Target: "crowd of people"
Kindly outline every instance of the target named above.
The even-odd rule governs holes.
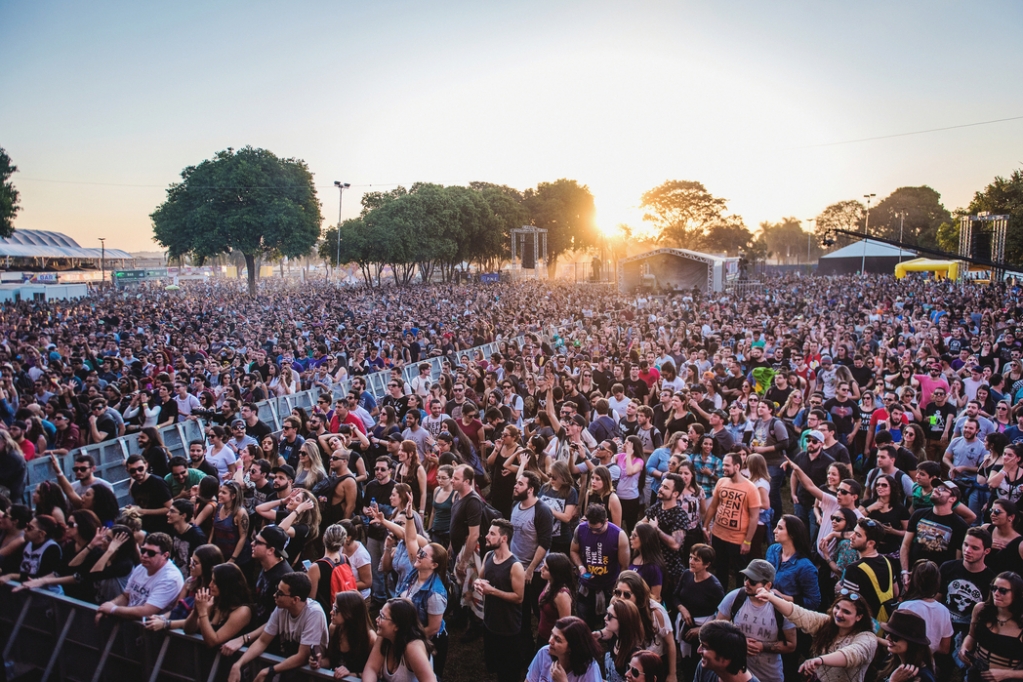
[[[196,284],[173,296],[148,288],[104,293],[80,301],[7,303],[0,318],[0,580],[97,603],[96,621],[136,620],[152,631],[184,629],[230,659],[230,682],[268,651],[284,661],[260,668],[256,680],[288,679],[288,672],[306,665],[365,680],[436,681],[454,664],[448,652],[482,638],[484,666],[500,681],[777,682],[803,674],[829,681],[1023,678],[1023,514],[1018,507],[1023,491],[1023,315],[1019,288],[879,277],[786,278],[739,296],[693,292],[623,296],[602,286],[537,283],[362,289],[266,282],[255,300],[224,284]],[[123,505],[81,446],[138,433],[125,464],[131,502]],[[314,408],[293,410],[277,433],[259,418],[259,401],[313,388],[320,393]],[[169,456],[158,427],[198,419],[207,438],[189,443],[187,456]],[[54,476],[26,494],[26,461],[48,457]],[[366,374],[390,370],[385,396],[368,393]],[[468,351],[486,343],[499,345],[490,357]],[[423,360],[440,357],[440,377]]]

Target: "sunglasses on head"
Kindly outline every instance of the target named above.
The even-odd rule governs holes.
[[[840,592],[841,596],[848,599],[852,601],[856,601],[860,599],[860,595],[844,587]]]

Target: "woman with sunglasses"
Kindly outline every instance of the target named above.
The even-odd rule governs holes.
[[[990,506],[990,523],[982,527],[991,534],[992,541],[990,554],[986,557],[985,564],[997,573],[1008,571],[1012,571],[1018,574],[1023,570],[1023,536],[1017,530],[1019,523],[1018,508],[1015,503],[1008,499],[995,499]]]
[[[884,633],[884,642],[890,655],[889,661],[879,674],[877,679],[886,682],[935,682],[935,673],[932,652],[926,628],[926,621],[918,614],[900,609],[893,614],[890,620],[880,626]]]
[[[559,619],[554,625],[548,643],[539,649],[528,668],[525,682],[602,682],[603,678],[598,661],[603,655],[595,638],[582,619],[572,616]]]
[[[681,460],[677,454],[672,456],[669,466],[669,472],[673,462],[678,464],[674,473],[678,473],[683,479],[683,487],[679,500],[679,504],[685,512],[689,523],[685,528],[685,537],[680,552],[683,558],[689,556],[693,546],[707,541],[702,522],[706,515],[707,507],[707,500],[703,488],[699,485],[695,465],[687,458]]]
[[[859,560],[859,553],[851,547],[851,538],[856,526],[857,515],[854,510],[846,508],[837,508],[830,514],[831,532],[821,538],[818,544],[821,555],[832,571],[828,583],[837,586],[839,580],[848,566]],[[823,576],[820,583],[826,583]]]
[[[447,573],[448,559],[447,550],[439,544],[429,542],[418,534],[412,500],[405,507],[404,543],[408,558],[414,570],[409,571],[404,582],[398,586],[397,595],[408,600],[415,605],[421,627],[434,646],[433,667],[434,673],[439,677],[443,675],[448,648],[448,634],[445,627],[444,617],[448,601]]]
[[[675,644],[671,620],[664,606],[651,598],[649,587],[639,574],[632,570],[623,570],[618,577],[618,581],[612,594],[612,604],[622,600],[632,602],[638,609],[642,626],[642,648],[650,650],[665,658],[668,669],[668,677],[672,680],[676,679],[677,650]]]
[[[362,673],[362,682],[369,682],[437,682],[430,661],[432,647],[419,622],[416,606],[408,599],[392,598],[385,603],[376,619],[377,637]]]
[[[911,515],[904,502],[905,492],[902,485],[898,484],[892,476],[881,474],[874,481],[872,500],[867,500],[865,506],[861,505],[860,510],[866,517],[876,520],[886,528],[884,539],[877,546],[877,553],[897,558]]]
[[[359,677],[363,671],[377,638],[366,603],[357,592],[347,591],[337,593],[330,614],[330,637],[325,653],[320,656],[310,656],[309,666],[315,670],[327,668],[333,669],[335,679],[342,679],[349,676]]]
[[[601,630],[594,632],[594,636],[606,646],[604,660],[605,682],[623,682],[626,669],[634,654],[642,650],[643,634],[644,630],[640,618],[639,610],[631,601],[619,599],[608,605],[605,617],[605,626]]]
[[[644,650],[635,653],[629,662],[625,677],[626,682],[666,682],[666,669],[660,656],[649,651]]]
[[[806,675],[813,675],[822,682],[863,682],[868,668],[874,657],[878,643],[869,606],[858,594],[844,590],[836,598],[826,613],[811,611],[790,602],[761,587],[757,594],[759,599],[769,601],[786,618],[795,624],[797,628],[811,635],[810,656],[800,667],[799,671]]]
[[[992,582],[989,595],[985,601],[974,606],[969,633],[965,638],[959,652],[962,660],[971,664],[967,674],[967,682],[996,681],[1019,678],[1019,669],[1023,667],[1023,588],[1023,578],[1013,572],[1002,572]]]
[[[98,552],[91,552],[90,544],[102,526],[97,516],[91,511],[81,509],[71,513],[65,525],[64,542],[61,548],[61,560],[56,572],[30,579],[15,588],[14,591],[32,588],[42,588],[52,590],[51,586],[60,586],[61,592],[67,596],[85,601],[92,601],[93,595],[92,585],[81,577],[82,571],[87,571],[98,558]]]

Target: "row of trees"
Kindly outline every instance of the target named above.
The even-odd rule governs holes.
[[[597,242],[594,202],[589,189],[573,180],[562,179],[520,192],[512,187],[472,181],[467,187],[418,183],[407,189],[399,187],[389,192],[374,192],[363,195],[361,216],[340,224],[340,246],[336,225],[327,229],[317,252],[324,261],[336,266],[340,247],[340,263],[357,263],[367,283],[380,283],[383,267],[389,264],[398,283],[410,283],[417,275],[426,282],[438,272],[444,281],[451,281],[461,263],[469,263],[484,271],[496,271],[510,256],[510,230],[526,224],[547,229],[548,268],[555,269],[560,256],[567,252],[589,248]]]

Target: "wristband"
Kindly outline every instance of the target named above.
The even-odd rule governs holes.
[[[267,674],[266,678],[267,680],[271,680],[275,674],[275,667],[276,666],[272,665],[267,669]]]
[[[744,540],[742,544],[745,545],[751,545],[751,541],[745,540]]]

